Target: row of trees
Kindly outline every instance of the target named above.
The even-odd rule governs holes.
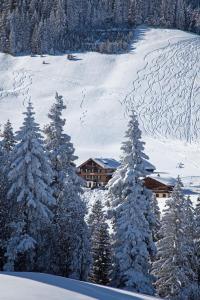
[[[141,140],[141,132],[139,129],[137,118],[133,112],[131,117],[126,135],[126,142],[122,144],[123,157],[122,155],[121,165],[114,174],[108,185],[108,197],[107,201],[109,208],[107,218],[111,219],[112,231],[110,238],[112,247],[111,248],[112,261],[109,259],[110,255],[108,233],[105,229],[106,225],[104,224],[104,234],[102,238],[102,245],[106,246],[103,256],[102,248],[99,245],[99,233],[101,230],[100,221],[106,218],[102,212],[101,200],[97,200],[93,207],[92,218],[90,216],[90,223],[96,224],[93,228],[93,253],[94,263],[92,281],[101,283],[101,279],[104,284],[107,282],[116,287],[134,290],[135,291],[150,294],[156,294],[163,298],[181,300],[195,300],[200,298],[200,238],[200,198],[195,210],[189,197],[186,198],[183,193],[181,181],[179,177],[170,199],[166,201],[163,217],[161,216],[156,197],[148,190],[143,186],[143,180],[146,175],[146,171],[144,165],[144,159],[148,158],[143,152],[144,148],[144,144]]]
[[[65,108],[62,97],[57,94],[55,103],[52,107],[49,114],[50,123],[45,127],[45,141],[42,136],[38,125],[35,121],[32,104],[29,103],[26,111],[23,125],[14,137],[10,121],[5,126],[1,146],[0,207],[1,224],[0,241],[0,265],[4,270],[31,271],[47,272],[84,280],[87,279],[90,262],[90,253],[89,232],[85,220],[86,206],[81,197],[81,181],[76,173],[74,149],[69,136],[64,133],[63,128],[66,121],[60,116]]]
[[[163,216],[161,220],[161,226],[159,231],[158,229],[157,254],[152,266],[152,273],[155,277],[156,280],[155,285],[157,293],[162,297],[167,299],[194,300],[200,298],[200,280],[199,282],[200,266],[199,238],[200,234],[199,228],[200,214],[200,204],[199,200],[195,210],[193,207],[190,198],[185,198],[182,191],[182,184],[179,177],[176,185],[170,199],[167,200]]]
[[[8,52],[13,54],[20,53],[54,53],[57,51],[88,49],[88,38],[91,49],[99,49],[94,47],[96,41],[101,40],[102,34],[97,35],[95,42],[93,42],[94,35],[91,32],[91,28],[105,30],[118,27],[122,29],[144,23],[153,26],[161,26],[193,31],[200,34],[200,25],[199,21],[200,15],[199,4],[199,0],[106,0],[81,0],[77,1],[71,0],[56,0],[40,1],[32,0],[28,1],[24,0],[1,0],[0,5],[0,51]],[[124,45],[120,45],[122,42],[126,43],[126,34],[124,39],[122,34],[122,41],[116,40],[116,41],[124,50]],[[103,51],[105,47],[105,41],[98,51]],[[115,52],[116,46],[113,42],[109,46],[113,47]]]
[[[135,112],[131,114],[125,141],[122,145],[122,157],[120,166],[114,174],[108,185],[108,196],[106,200],[109,209],[105,212],[101,199],[97,199],[93,205],[92,210],[86,222],[87,208],[81,196],[83,192],[81,180],[76,173],[74,149],[69,136],[64,133],[65,121],[62,117],[62,112],[65,108],[62,96],[56,95],[56,101],[49,113],[50,123],[44,128],[45,138],[44,140],[38,125],[35,121],[32,103],[28,104],[23,125],[15,136],[9,120],[5,126],[0,146],[0,227],[0,270],[46,272],[83,280],[89,280],[96,283],[118,287],[149,294],[157,294],[164,298],[180,300],[191,300],[199,298],[200,267],[200,252],[200,200],[195,211],[189,198],[185,199],[183,195],[181,182],[179,178],[170,199],[166,203],[164,214],[161,220],[157,201],[150,191],[144,187],[143,180],[146,175],[144,160],[149,159],[144,153],[144,144],[141,140],[141,133]],[[108,225],[108,218],[111,222],[111,229]]]

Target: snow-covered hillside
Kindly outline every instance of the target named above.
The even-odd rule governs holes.
[[[39,57],[14,57],[4,54],[0,54],[0,123],[6,122],[7,117],[11,119],[17,129],[23,119],[21,114],[27,101],[31,97],[37,112],[37,117],[43,126],[47,121],[47,112],[54,99],[55,90],[64,95],[68,109],[66,114],[67,122],[67,130],[71,135],[81,161],[93,156],[111,157],[118,158],[120,153],[120,145],[126,128],[128,111],[132,106],[136,109],[147,144],[146,151],[159,171],[169,172],[174,176],[180,174],[185,177],[199,175],[200,155],[198,143],[200,137],[200,37],[195,35],[177,30],[141,28],[137,31],[137,42],[133,44],[129,53],[116,55],[105,55],[97,53],[77,53],[77,61],[68,61],[66,55]],[[183,169],[176,168],[179,163],[185,164]]]
[[[29,273],[16,273],[4,274],[0,273],[0,299],[5,300],[36,300],[40,299],[45,300],[92,300],[96,299],[101,300],[142,300],[152,300],[157,298],[150,297],[143,295],[124,291],[83,282],[68,279],[61,277],[50,275],[45,274]]]

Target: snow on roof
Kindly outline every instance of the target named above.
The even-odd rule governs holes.
[[[117,169],[120,165],[120,163],[114,159],[110,158],[93,158],[94,161],[98,164],[105,169]]]
[[[146,170],[156,170],[156,167],[149,162],[150,161],[144,160],[144,165]]]
[[[176,184],[176,179],[172,177],[163,177],[156,175],[158,176],[151,175],[149,176],[147,176],[159,182],[168,186],[175,186]]]
[[[119,162],[116,160],[112,158],[92,158],[95,162],[101,166],[106,169],[116,169],[120,166],[120,162]],[[156,169],[154,165],[152,165],[149,161],[145,160],[144,161],[145,169],[148,170],[154,170]]]

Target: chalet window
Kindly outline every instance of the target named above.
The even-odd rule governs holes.
[[[166,198],[168,196],[165,194],[163,194],[163,198]]]
[[[156,197],[159,198],[159,194],[156,194]]]

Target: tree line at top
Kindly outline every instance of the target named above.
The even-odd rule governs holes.
[[[124,29],[128,28],[132,28],[138,25],[145,24],[152,26],[174,28],[200,33],[200,15],[199,0],[105,0],[80,0],[76,1],[72,0],[50,0],[46,1],[28,0],[1,0],[0,5],[0,51],[7,52],[12,54],[27,53],[34,53],[38,54],[47,53],[53,54],[57,51],[76,50],[92,50],[104,52],[108,52],[105,43],[109,43],[110,52],[127,49],[126,43],[130,41],[126,33],[122,34]],[[118,35],[114,34],[108,36],[105,40],[101,40],[107,30],[118,28]],[[102,36],[102,29],[104,32]]]
[[[141,139],[141,133],[135,112],[131,113],[125,138],[121,148],[122,152],[121,164],[108,184],[108,191],[105,199],[96,199],[89,214],[83,195],[84,191],[82,179],[77,175],[75,163],[76,158],[70,136],[65,133],[64,129],[66,121],[61,116],[66,107],[62,96],[56,94],[55,101],[48,114],[49,122],[42,132],[35,120],[33,106],[30,101],[24,114],[24,121],[18,132],[14,134],[10,120],[5,124],[0,145],[0,270],[9,271],[43,272],[120,288],[176,300],[192,300],[200,298],[200,200],[194,210],[190,198],[185,198],[182,191],[182,185],[179,177],[170,199],[167,200],[163,216],[161,216],[156,198],[143,184],[146,173],[144,160],[149,159],[144,152],[144,144]],[[106,202],[107,210],[102,204]]]

